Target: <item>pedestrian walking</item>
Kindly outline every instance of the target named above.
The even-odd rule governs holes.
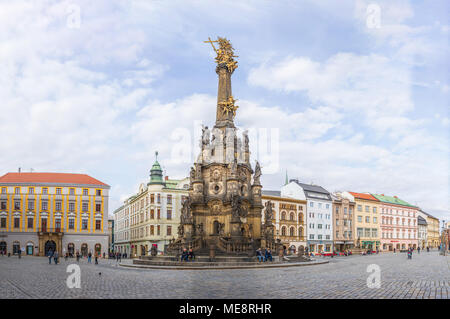
[[[88,254],[88,263],[91,263],[92,254],[90,251]]]
[[[53,251],[51,250],[49,250],[48,255],[49,260],[49,264],[51,264],[51,261],[53,257]]]
[[[80,254],[78,250],[76,253],[76,261],[79,262],[80,258]]]
[[[420,247],[420,245],[417,249],[418,254],[420,254],[420,249],[421,251]]]
[[[19,249],[18,253],[18,257],[20,260],[21,256],[21,252],[22,253],[21,249]]]
[[[53,258],[56,265],[58,264],[58,259],[59,255],[57,251],[55,249],[54,255],[53,253]]]
[[[98,253],[95,253],[95,265],[98,265]]]

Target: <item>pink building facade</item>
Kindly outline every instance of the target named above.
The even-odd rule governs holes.
[[[390,196],[371,194],[381,201],[381,232],[380,237],[381,247],[381,251],[397,251],[406,250],[409,248],[418,249],[418,212],[419,208],[412,205],[402,200],[395,196]]]

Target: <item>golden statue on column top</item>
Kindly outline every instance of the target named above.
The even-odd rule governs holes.
[[[212,41],[210,37],[208,41],[204,41],[204,43],[210,43],[217,55],[215,59],[218,65],[222,64],[226,64],[227,68],[232,74],[237,67],[237,61],[234,60],[234,58],[239,56],[234,55],[234,49],[231,44],[226,38],[218,37],[217,40]],[[214,43],[219,43],[219,49],[215,48]]]

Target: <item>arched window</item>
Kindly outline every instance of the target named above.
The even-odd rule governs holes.
[[[286,220],[286,213],[284,210],[281,214],[281,220]]]
[[[295,220],[295,215],[292,211],[290,214],[290,220],[293,221]]]
[[[298,229],[298,236],[303,237],[303,229],[304,228],[300,227]]]
[[[289,234],[291,236],[295,236],[295,228],[294,227],[290,227]]]
[[[281,230],[281,234],[282,236],[286,236],[286,227],[284,226],[282,226]]]

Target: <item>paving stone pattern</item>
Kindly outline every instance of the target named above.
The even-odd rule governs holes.
[[[118,266],[114,260],[99,260],[100,265],[88,264],[86,259],[80,260],[81,274],[81,289],[67,288],[66,281],[69,275],[66,271],[67,264],[76,263],[75,259],[63,260],[58,265],[48,264],[48,259],[41,257],[0,257],[0,298],[180,298],[184,299],[199,298],[372,298],[439,298],[450,299],[450,256],[440,256],[435,252],[414,254],[412,260],[408,260],[405,253],[389,253],[367,256],[356,256],[328,258],[331,263],[313,266],[285,268],[228,270],[171,270],[135,269]],[[366,283],[369,274],[366,267],[371,264],[378,264],[381,269],[381,289],[368,288]]]

